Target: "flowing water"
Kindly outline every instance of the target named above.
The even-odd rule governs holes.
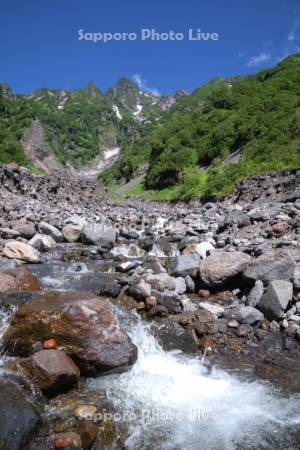
[[[271,449],[295,449],[292,443],[289,448],[288,439],[290,428],[300,424],[300,397],[294,397],[289,399],[281,397],[279,393],[274,391],[270,385],[255,381],[242,380],[221,370],[207,366],[202,359],[185,355],[179,352],[164,352],[144,322],[140,319],[123,313],[121,319],[132,339],[139,349],[138,361],[130,371],[118,376],[114,375],[90,380],[91,387],[101,389],[106,388],[110,399],[129,427],[129,436],[126,443],[128,449],[196,450]],[[121,419],[117,414],[115,419]]]
[[[88,380],[88,385],[93,389],[99,389],[99,395],[106,389],[108,398],[114,406],[117,413],[113,419],[126,422],[129,430],[126,446],[128,450],[266,450],[277,449],[296,450],[297,446],[292,440],[292,434],[300,428],[300,397],[295,395],[287,398],[269,384],[238,377],[218,368],[210,366],[205,358],[186,355],[178,351],[167,352],[163,350],[151,332],[148,324],[137,315],[114,306],[115,311],[122,325],[139,349],[138,360],[131,370],[120,375],[112,375]],[[36,265],[31,268],[39,277],[45,290],[54,289],[75,289],[89,290],[98,283],[101,275],[98,261],[82,263],[50,261],[46,264]],[[13,307],[0,309],[0,342],[15,311]]]

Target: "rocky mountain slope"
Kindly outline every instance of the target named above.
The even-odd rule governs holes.
[[[101,92],[91,81],[85,89],[79,89],[74,91],[41,89],[28,96],[14,95],[9,86],[5,83],[0,84],[0,162],[8,163],[13,161],[26,166],[31,166],[49,172],[60,170],[81,169],[84,176],[87,171],[88,176],[96,177],[104,168],[108,168],[116,159],[121,148],[128,143],[132,143],[140,137],[144,125],[160,118],[162,113],[170,108],[179,96],[156,97],[149,93],[140,91],[137,85],[124,77],[112,88],[105,92]]]

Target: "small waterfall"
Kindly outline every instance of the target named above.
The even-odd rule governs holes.
[[[145,324],[139,319],[127,320],[123,324],[139,350],[138,360],[131,370],[119,376],[109,376],[89,381],[93,388],[106,388],[110,399],[121,414],[122,418],[129,426],[129,434],[126,444],[127,449],[190,450],[232,450],[236,449],[251,450],[262,448],[274,449],[287,448],[287,442],[289,434],[288,424],[300,425],[300,407],[299,398],[283,398],[266,383],[243,381],[218,369],[209,369],[199,358],[186,356],[178,352],[165,352],[160,346]]]

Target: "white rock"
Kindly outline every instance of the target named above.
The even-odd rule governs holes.
[[[16,241],[11,241],[6,244],[3,250],[3,254],[7,257],[9,258],[13,258],[28,262],[36,263],[40,262],[40,255],[38,251],[30,245],[22,242]]]
[[[208,302],[201,302],[198,304],[199,308],[200,308],[210,312],[216,316],[217,318],[222,316],[224,313],[225,309],[221,306],[217,304]]]

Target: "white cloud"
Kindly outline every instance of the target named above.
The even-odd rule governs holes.
[[[252,57],[247,61],[246,65],[249,67],[256,67],[270,60],[272,56],[271,53],[263,52],[261,52],[261,53]]]
[[[149,92],[150,93],[155,96],[159,96],[161,95],[159,91],[155,88],[151,87],[149,87],[147,81],[143,78],[141,74],[137,73],[132,76],[133,81],[137,84],[141,91]]]

